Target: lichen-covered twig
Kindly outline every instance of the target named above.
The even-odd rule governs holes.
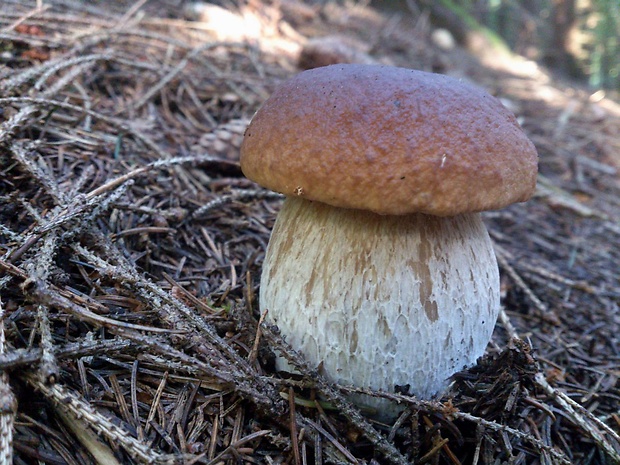
[[[0,374],[0,464],[5,465],[13,464],[13,427],[17,410],[17,402],[9,383],[9,376],[5,369]],[[4,325],[4,311],[2,302],[0,299],[0,357],[6,352],[5,344]]]
[[[134,459],[141,463],[148,464],[173,464],[177,458],[155,452],[152,448],[136,439],[127,431],[117,424],[112,422],[96,410],[76,393],[70,389],[60,384],[49,385],[40,381],[37,376],[30,374],[25,374],[25,379],[48,399],[56,409],[61,410],[67,417],[67,421],[73,421],[84,427],[88,427],[112,443],[120,446]]]
[[[569,418],[590,435],[590,436],[615,463],[620,464],[620,436],[611,428],[582,406],[572,400],[566,394],[550,385],[542,373],[538,372],[535,376],[536,383],[551,397],[555,400]],[[607,435],[609,439],[605,437]]]
[[[89,340],[81,341],[55,346],[54,351],[54,355],[59,360],[68,358],[75,359],[82,357],[97,355],[107,355],[119,352],[128,352],[136,349],[136,344],[129,340],[117,337],[112,339],[102,340]],[[28,349],[14,349],[0,354],[0,370],[6,370],[40,363],[43,355],[43,348],[30,348]]]
[[[231,373],[237,373],[237,380],[235,384],[242,394],[250,399],[262,408],[271,411],[281,411],[283,404],[271,385],[265,382],[251,366],[249,362],[234,351],[234,349],[215,332],[214,328],[182,302],[142,276],[113,249],[102,241],[101,246],[105,247],[107,255],[115,261],[111,264],[87,248],[76,245],[75,250],[88,261],[99,269],[101,273],[132,287],[154,308],[167,313],[167,318],[173,317],[178,322],[182,321],[195,331],[196,337],[204,338],[206,343],[219,353],[222,361],[226,363]],[[247,385],[247,389],[242,388]]]
[[[534,377],[535,382],[552,398],[557,402],[568,417],[590,435],[593,440],[606,452],[609,457],[617,463],[620,463],[620,436],[612,429],[586,409],[575,402],[563,393],[549,384],[542,372],[537,372]],[[503,308],[500,313],[500,320],[512,338],[519,339],[520,337]],[[611,441],[604,437],[604,432],[610,437]]]
[[[307,362],[291,348],[271,325],[263,323],[262,327],[264,336],[301,374],[314,382],[316,387],[325,397],[330,402],[357,428],[364,434],[369,441],[393,464],[407,465],[411,462],[391,443],[374,428],[362,415],[337,389],[315,370],[311,369]]]

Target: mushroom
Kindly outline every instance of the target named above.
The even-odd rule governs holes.
[[[263,186],[287,196],[274,226],[265,257],[260,284],[260,308],[267,311],[267,320],[278,326],[288,343],[333,382],[362,388],[407,393],[426,399],[445,391],[454,373],[475,363],[489,343],[499,311],[499,272],[491,241],[479,213],[529,199],[536,187],[537,153],[512,114],[496,99],[478,87],[447,76],[388,66],[339,64],[305,71],[280,85],[253,118],[246,131],[241,148],[241,167],[246,176]],[[377,410],[382,418],[391,418],[399,409],[384,399],[359,394],[353,397],[354,402]],[[277,358],[277,370],[294,371],[281,356]]]

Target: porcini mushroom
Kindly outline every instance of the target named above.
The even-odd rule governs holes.
[[[537,170],[537,153],[514,117],[498,100],[476,86],[445,76],[395,67],[371,65],[334,65],[303,72],[280,85],[255,115],[247,129],[241,149],[241,168],[247,177],[268,188],[286,195],[267,248],[260,285],[260,306],[296,350],[334,382],[430,398],[446,389],[450,375],[472,364],[485,352],[499,312],[499,274],[493,247],[479,213],[529,199],[534,192]],[[395,412],[385,400],[360,396],[354,401],[379,409],[386,418]],[[283,357],[277,359],[277,369],[291,371]]]

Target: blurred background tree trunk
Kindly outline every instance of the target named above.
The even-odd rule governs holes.
[[[576,9],[576,0],[552,0],[550,19],[551,24],[552,38],[545,53],[545,63],[567,75],[574,76],[582,74],[576,62],[576,59],[571,50],[571,43],[572,33],[577,24]]]

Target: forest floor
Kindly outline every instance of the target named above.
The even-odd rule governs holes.
[[[315,5],[289,1],[207,10],[174,0],[101,2],[61,0],[42,3],[3,0],[0,14],[0,313],[3,322],[0,343],[0,464],[256,463],[611,464],[620,461],[620,101],[554,76],[534,63],[476,41],[469,51],[440,40],[423,12],[382,13],[365,6],[326,2]],[[375,392],[409,407],[394,424],[382,424],[364,417],[345,400],[351,388],[332,385],[299,360],[300,379],[286,379],[273,370],[273,351],[291,352],[277,334],[259,323],[257,292],[263,255],[281,198],[244,178],[238,164],[240,142],[249,119],[278,83],[305,68],[337,61],[383,63],[449,74],[481,85],[512,109],[540,153],[540,175],[536,194],[531,201],[484,215],[501,266],[502,312],[487,353],[477,366],[456,376],[450,392],[433,401]]]

